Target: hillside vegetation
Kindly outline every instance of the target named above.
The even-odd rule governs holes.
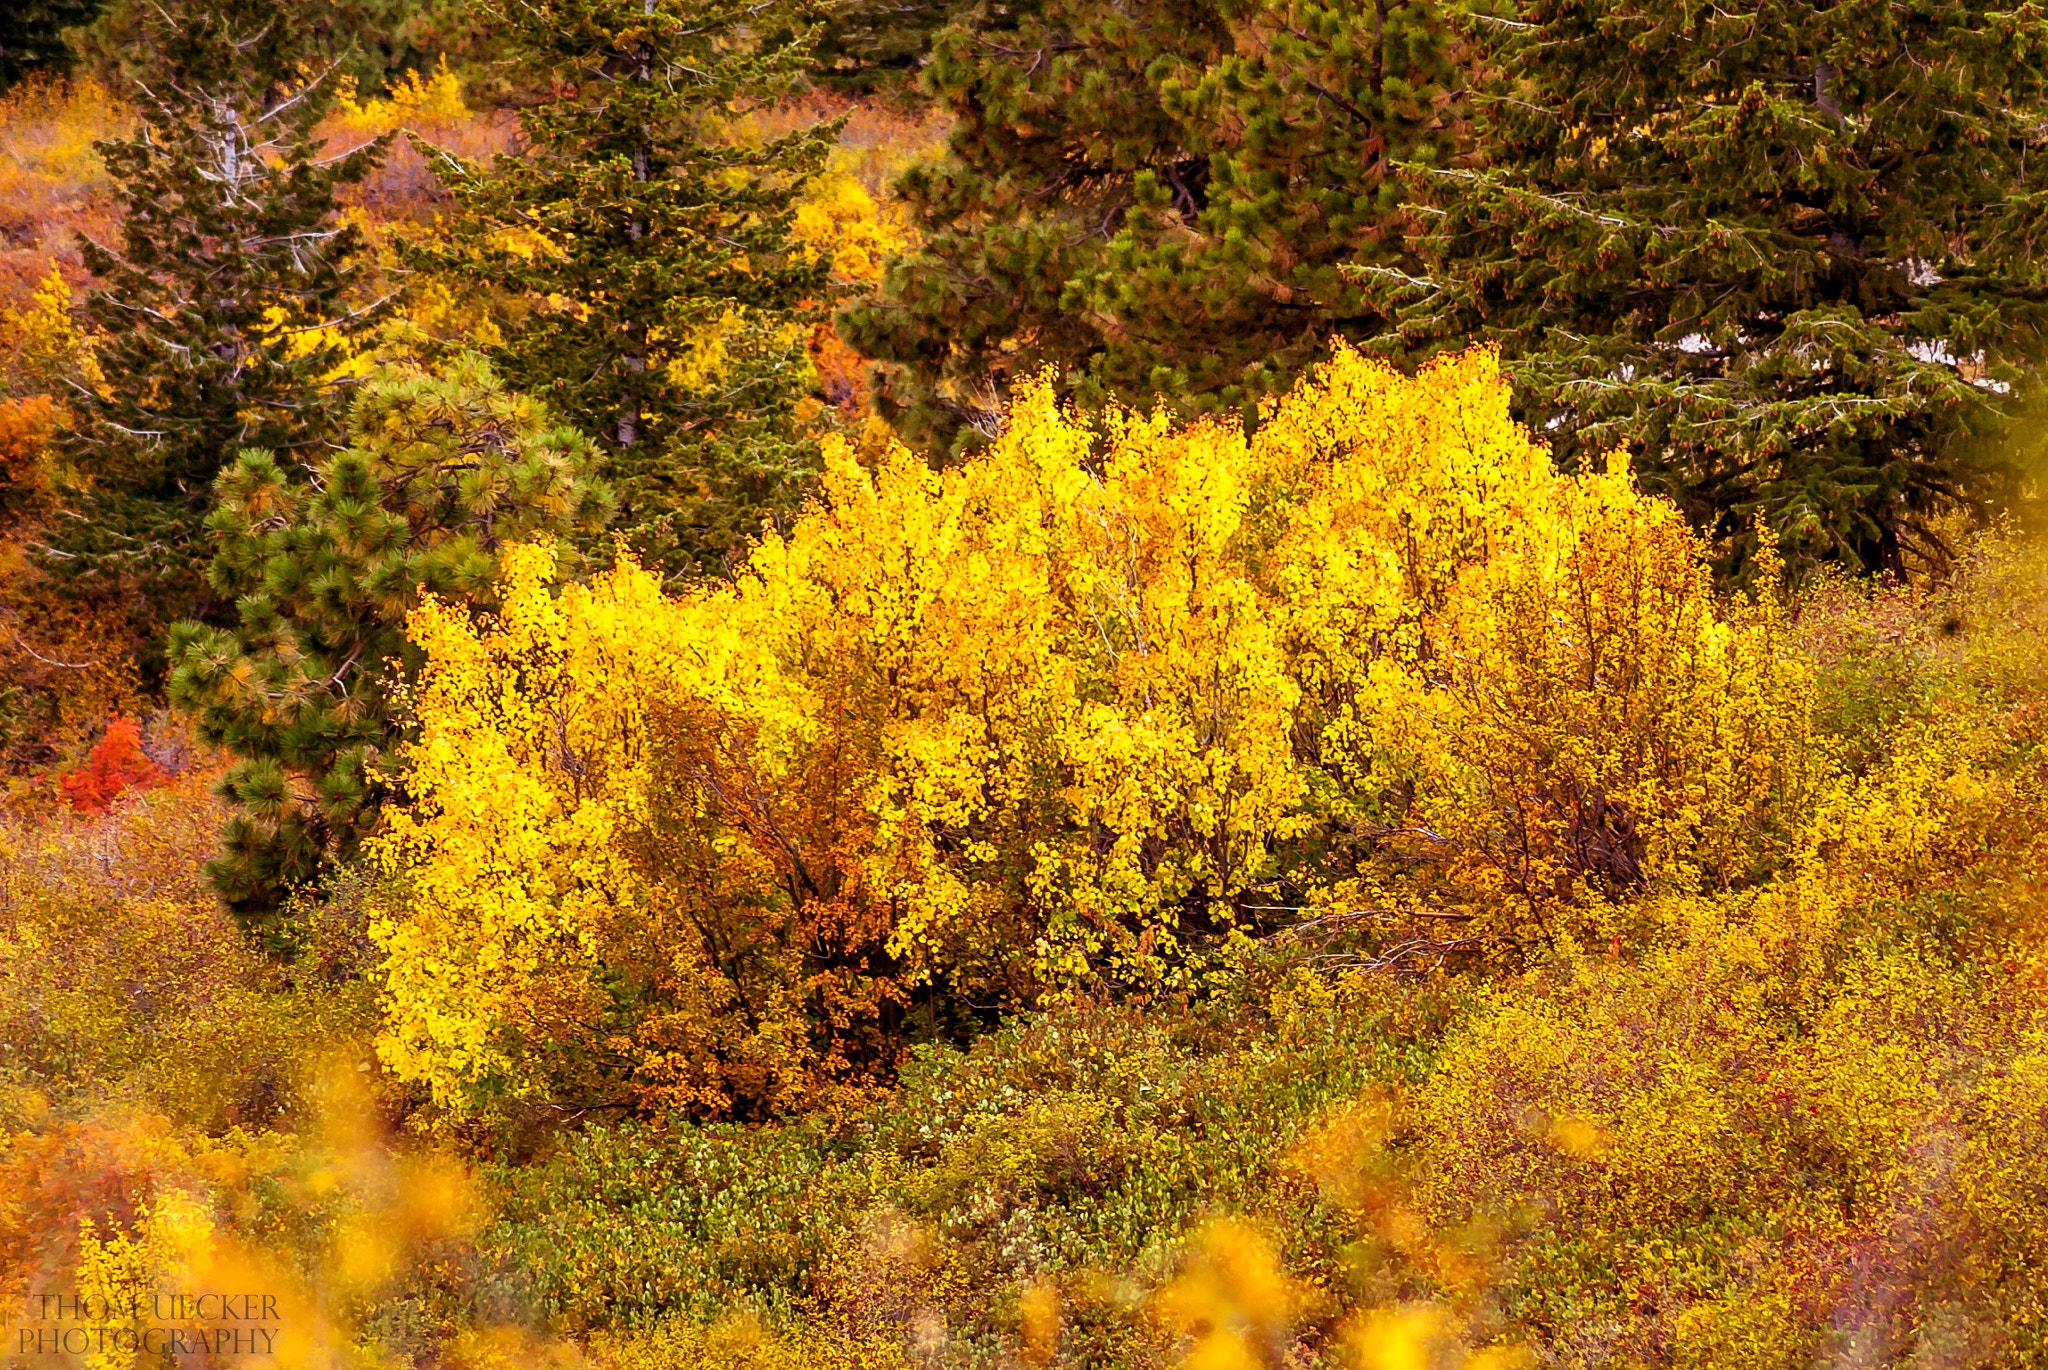
[[[0,22],[0,577],[0,1363],[387,1370],[1530,1370],[2048,1367],[2048,544],[2038,523],[2044,17],[1963,0],[1669,14],[1628,0],[1491,3],[754,4],[749,0],[52,1]]]
[[[1885,587],[1823,577],[1789,604],[1710,596],[1698,543],[1619,472],[1564,480],[1530,459],[1483,354],[1412,381],[1342,358],[1279,408],[1257,436],[1128,419],[1095,465],[1082,427],[1039,398],[991,452],[943,479],[888,458],[873,475],[837,457],[822,502],[733,589],[674,599],[631,563],[556,599],[539,552],[512,561],[501,613],[481,630],[431,603],[412,622],[425,653],[411,815],[304,931],[288,968],[246,951],[190,874],[209,837],[188,779],[109,812],[9,829],[11,1212],[42,1276],[72,1264],[173,1283],[260,1270],[323,1335],[383,1356],[537,1357],[550,1336],[615,1364],[1163,1364],[1404,1363],[1396,1343],[1497,1363],[1791,1364],[1826,1355],[2010,1365],[2041,1353],[2042,1062],[2045,560],[2011,532],[1982,533],[1942,581]],[[506,1138],[481,1165],[362,1134],[380,1112],[475,1152],[479,1108]],[[1125,852],[1087,842],[1109,803],[1159,816]],[[957,815],[907,848],[868,825],[906,805]],[[1089,947],[1123,967],[1110,999],[1072,977]],[[945,1011],[1008,1000],[998,1032],[946,1027]],[[1389,644],[1340,692],[1334,664],[1372,634]],[[1314,563],[1352,589],[1289,598],[1290,577]],[[1267,551],[1307,528],[1321,561]],[[880,1042],[921,1038],[890,1079]],[[1513,634],[1532,622],[1555,630],[1546,654]],[[1286,890],[1307,917],[1257,919]]]

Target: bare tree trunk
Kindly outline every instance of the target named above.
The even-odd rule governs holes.
[[[643,417],[639,384],[636,380],[629,384],[622,399],[615,429],[616,443],[623,448],[635,445],[640,440]],[[622,361],[625,370],[636,377],[644,375],[648,366],[648,342],[646,324],[637,320],[628,320],[624,326],[625,345]],[[632,153],[633,176],[636,183],[644,184],[651,179],[651,136],[645,128]],[[637,51],[635,78],[643,84],[652,81],[652,46],[643,42]],[[636,211],[628,226],[629,239],[637,244],[645,237],[648,225]],[[655,13],[655,0],[643,0],[643,13],[650,17]]]

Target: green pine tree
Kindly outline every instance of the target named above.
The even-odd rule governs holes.
[[[146,29],[147,73],[132,89],[143,123],[133,136],[99,144],[125,217],[117,244],[80,243],[98,285],[85,299],[105,386],[73,388],[77,427],[66,437],[67,456],[85,478],[38,553],[44,565],[75,592],[131,600],[138,630],[149,636],[176,619],[209,612],[203,527],[216,471],[242,447],[263,447],[288,462],[312,460],[336,433],[337,374],[380,308],[357,297],[358,231],[341,218],[336,194],[371,170],[384,146],[376,142],[334,157],[314,129],[332,98],[327,81],[300,75],[304,49],[288,8],[247,0],[201,0],[153,9]]]
[[[1731,566],[1747,563],[1760,519],[1795,561],[1825,558],[1898,571],[1911,550],[1941,556],[1929,520],[1943,507],[1987,493],[1998,478],[1983,439],[2030,381],[2039,354],[2047,174],[2039,148],[2048,15],[1965,0],[1675,8],[1635,0],[1533,0],[1478,13],[1474,28],[1496,77],[1475,106],[1476,166],[1419,169],[1411,180],[1429,211],[1425,270],[1405,278],[1367,268],[1384,299],[1401,307],[1404,339],[1421,349],[1492,338],[1509,358],[1527,414],[1571,464],[1626,446],[1648,485],[1674,495],[1719,540]]]
[[[74,57],[66,37],[67,30],[92,22],[106,0],[10,0],[0,11],[0,91],[4,91],[32,72],[40,70],[61,72],[70,68]]]
[[[507,376],[598,438],[617,497],[619,526],[643,558],[674,571],[718,564],[758,532],[764,519],[793,512],[816,462],[813,447],[797,438],[791,414],[810,383],[801,321],[825,288],[827,263],[808,260],[791,236],[797,195],[830,150],[832,125],[757,140],[737,136],[734,117],[788,89],[804,70],[810,36],[767,44],[750,37],[779,23],[774,10],[739,0],[534,0],[494,8],[503,42],[550,83],[556,97],[521,113],[528,151],[484,168],[437,156],[461,211],[449,241],[420,253],[421,264],[512,296],[519,305],[494,356]]]
[[[325,861],[351,857],[396,781],[401,726],[394,688],[419,662],[405,635],[405,618],[424,592],[488,607],[501,547],[532,538],[595,533],[607,517],[609,494],[593,477],[598,455],[585,437],[556,421],[541,402],[508,391],[482,359],[464,355],[436,374],[405,364],[387,366],[361,388],[351,409],[349,446],[322,458],[310,477],[268,451],[246,451],[218,478],[218,507],[207,522],[219,548],[208,573],[215,591],[236,604],[237,622],[227,629],[186,622],[172,632],[170,698],[194,715],[201,735],[237,756],[221,787],[234,806],[221,856],[207,868],[226,903],[246,917],[274,910],[289,889],[314,881]]]
[[[918,76],[938,33],[953,19],[960,0],[835,0],[828,10],[812,53],[813,79],[823,86],[869,98],[884,97],[899,101],[916,99]]]
[[[1389,159],[1432,159],[1457,139],[1459,56],[1430,0],[1357,3],[1353,0],[1041,0],[1001,5],[983,0],[939,38],[925,80],[957,121],[943,157],[914,168],[901,182],[924,245],[893,265],[877,293],[842,310],[839,327],[853,346],[884,364],[883,412],[914,440],[947,451],[980,441],[994,428],[1010,380],[1055,364],[1083,403],[1112,397],[1143,405],[1162,395],[1188,411],[1252,410],[1257,398],[1285,385],[1335,337],[1365,338],[1384,325],[1344,266],[1362,259],[1400,262],[1405,228]]]
[[[443,58],[465,76],[482,76],[493,53],[491,35],[475,14],[471,0],[320,0],[271,8],[286,10],[310,61],[353,79],[361,90],[375,93],[406,71],[431,72]],[[114,84],[145,75],[148,56],[139,45],[140,36],[154,19],[160,0],[53,0],[98,12],[69,22],[82,25],[68,36],[71,44],[92,70]]]

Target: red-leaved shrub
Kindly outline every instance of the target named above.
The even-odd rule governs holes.
[[[59,785],[69,806],[78,813],[102,814],[122,795],[135,790],[154,788],[167,782],[170,776],[141,750],[138,724],[131,718],[118,716],[110,721],[104,734],[92,750],[84,768],[59,777]]]

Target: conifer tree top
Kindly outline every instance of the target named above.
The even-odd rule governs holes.
[[[2040,345],[2044,211],[2040,134],[2048,14],[1966,0],[1857,0],[1835,5],[1675,7],[1638,0],[1538,0],[1482,6],[1471,18],[1493,77],[1476,99],[1475,150],[1466,166],[1417,169],[1410,183],[1430,209],[1426,279],[1370,270],[1414,343],[1459,346],[1476,333],[1504,343],[1531,411],[1571,461],[1620,445],[1734,547],[1760,512],[1791,549],[1895,568],[1936,507],[1987,488],[1972,438],[1994,425],[2014,386],[2029,382]]]
[[[359,277],[361,234],[341,216],[338,193],[373,168],[385,145],[380,139],[331,155],[316,127],[337,94],[323,69],[313,68],[293,8],[244,0],[189,0],[149,8],[132,92],[143,120],[133,135],[98,144],[124,215],[117,240],[79,244],[98,283],[85,302],[106,387],[74,386],[78,422],[68,441],[74,463],[88,479],[44,548],[44,560],[65,580],[94,594],[135,596],[145,632],[209,608],[198,574],[206,559],[200,533],[214,474],[241,447],[262,447],[299,460],[319,452],[335,438],[348,360],[387,302],[364,297]]]
[[[479,284],[506,302],[505,343],[493,357],[508,379],[583,428],[606,451],[606,478],[619,495],[619,523],[643,555],[678,572],[744,545],[769,514],[795,505],[807,462],[786,421],[808,378],[798,324],[824,295],[829,264],[805,252],[792,234],[798,194],[822,164],[838,126],[830,122],[762,139],[735,127],[737,115],[786,91],[804,70],[809,30],[789,36],[803,5],[722,0],[498,0],[492,10],[512,51],[548,86],[548,98],[521,113],[530,144],[522,155],[475,166],[444,155],[439,164],[461,209],[446,240],[420,249],[421,266]],[[715,449],[738,453],[723,469],[704,455]]]

